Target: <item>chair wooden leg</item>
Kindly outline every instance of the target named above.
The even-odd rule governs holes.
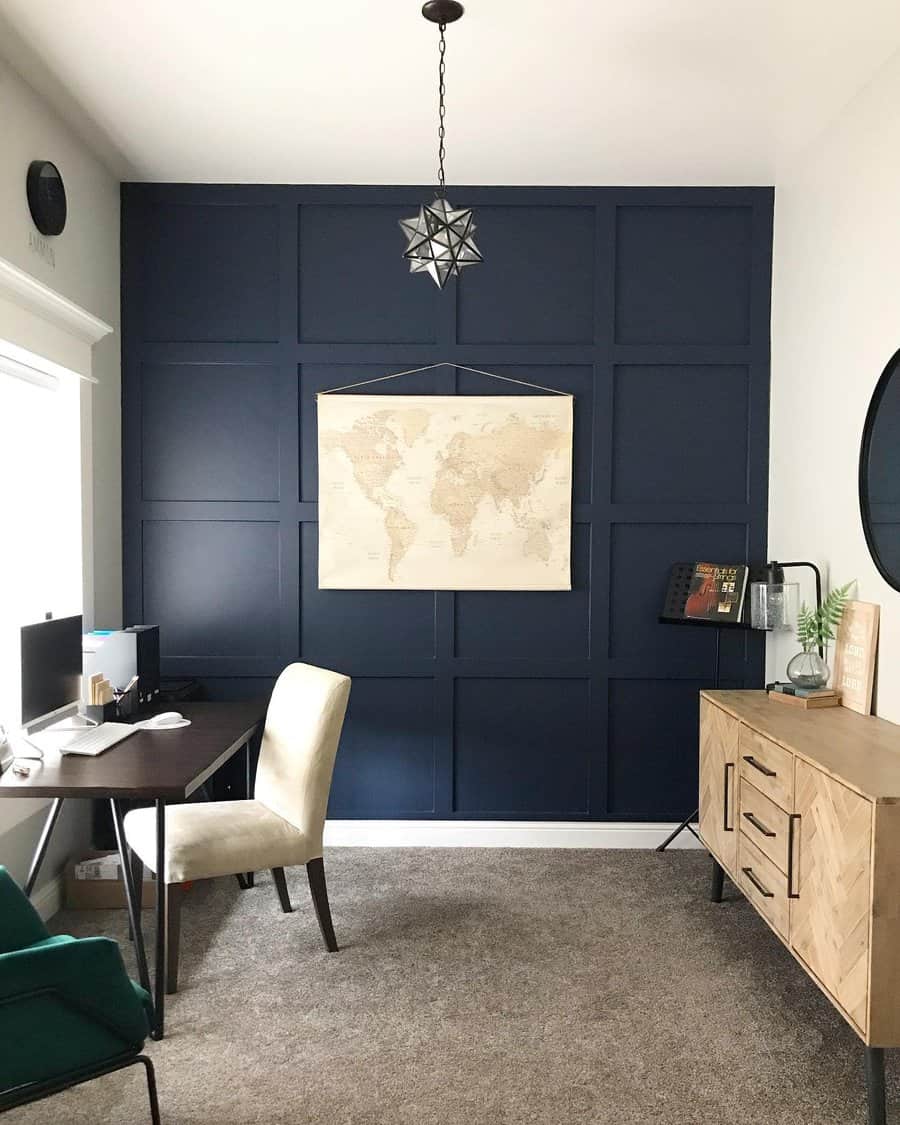
[[[181,907],[184,891],[180,884],[172,884],[164,888],[168,898],[167,909],[166,966],[166,994],[176,994],[178,986],[179,959],[180,951]]]
[[[293,911],[288,892],[285,875],[284,868],[278,867],[271,870],[276,887],[281,907],[284,913],[289,913]]]
[[[338,952],[338,947],[334,931],[328,899],[323,859],[320,857],[309,861],[306,865],[308,878],[313,902],[323,939],[329,952]]]

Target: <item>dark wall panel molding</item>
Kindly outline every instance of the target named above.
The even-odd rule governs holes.
[[[278,339],[279,237],[278,211],[270,205],[209,201],[203,204],[167,204],[162,202],[152,211],[153,238],[144,245],[136,276],[144,295],[141,305],[140,334],[147,340],[170,341],[269,341]],[[172,261],[178,261],[178,269],[172,270]]]
[[[485,263],[439,293],[427,279],[408,275],[397,219],[414,212],[428,192],[420,187],[123,185],[123,484],[126,617],[161,624],[164,673],[198,676],[212,699],[267,694],[281,666],[298,659],[342,669],[355,679],[329,810],[332,816],[616,820],[672,819],[689,813],[696,786],[696,692],[711,683],[716,658],[712,631],[661,627],[656,618],[670,562],[693,558],[763,560],[766,549],[772,190],[763,188],[458,188],[450,197],[475,208]],[[320,591],[317,585],[316,393],[331,387],[446,359],[574,393],[573,591],[564,593]],[[379,394],[505,394],[521,390],[451,367],[378,385]],[[764,673],[762,637],[733,632],[722,637],[722,674],[728,686],[758,686]]]
[[[745,344],[750,342],[751,277],[753,212],[746,207],[721,205],[667,206],[620,205],[617,209],[615,292],[616,298],[615,339],[619,344]]]
[[[275,365],[221,364],[147,364],[141,367],[142,491],[143,500],[220,502],[279,501],[279,372]]]
[[[486,229],[491,248],[481,269],[469,271],[471,276],[458,292],[457,342],[461,344],[590,344],[594,343],[593,289],[595,266],[595,208],[589,207],[542,206],[490,206],[479,209],[476,218],[479,238]],[[517,299],[509,300],[509,287],[513,278]]]
[[[299,260],[299,339],[305,343],[432,344],[436,343],[439,292],[434,287],[410,286],[408,263],[394,251],[400,234],[399,220],[410,216],[409,208],[402,205],[336,205],[311,204],[300,207]],[[353,307],[355,315],[347,317],[346,308]]]

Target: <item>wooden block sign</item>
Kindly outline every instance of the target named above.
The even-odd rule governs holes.
[[[878,636],[880,607],[875,604],[856,601],[847,601],[836,637],[833,686],[842,693],[840,704],[861,714],[868,715],[871,710]]]

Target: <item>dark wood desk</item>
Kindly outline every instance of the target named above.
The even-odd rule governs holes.
[[[158,878],[156,916],[155,983],[151,986],[131,862],[124,836],[121,800],[132,799],[156,803],[157,840],[157,875],[164,870],[165,840],[165,806],[168,801],[184,801],[241,749],[246,751],[248,788],[250,792],[250,745],[265,715],[265,702],[185,704],[179,709],[192,725],[168,731],[141,730],[95,758],[61,755],[49,750],[43,762],[29,761],[31,772],[27,778],[16,777],[10,768],[0,780],[0,798],[53,798],[24,888],[30,896],[64,799],[76,798],[107,799],[111,806],[141,984],[154,995],[153,1039],[163,1038],[164,1028],[168,887]]]

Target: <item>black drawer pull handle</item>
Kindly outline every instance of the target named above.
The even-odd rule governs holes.
[[[723,829],[727,832],[734,832],[734,825],[729,823],[729,771],[735,769],[735,762],[726,762],[724,768],[724,798],[723,821]]]
[[[776,832],[769,829],[751,812],[744,812],[743,815],[746,820],[764,836],[770,838],[775,838]]]
[[[743,760],[768,777],[776,777],[777,775],[776,771],[770,769],[756,760],[752,755],[744,755]]]
[[[774,897],[774,893],[767,890],[763,884],[759,880],[754,873],[751,867],[743,867],[742,871],[763,897],[768,898]]]
[[[787,895],[789,899],[799,899],[799,892],[795,892],[793,888],[794,872],[794,854],[796,827],[801,818],[800,814],[791,813],[789,817],[788,846]]]

